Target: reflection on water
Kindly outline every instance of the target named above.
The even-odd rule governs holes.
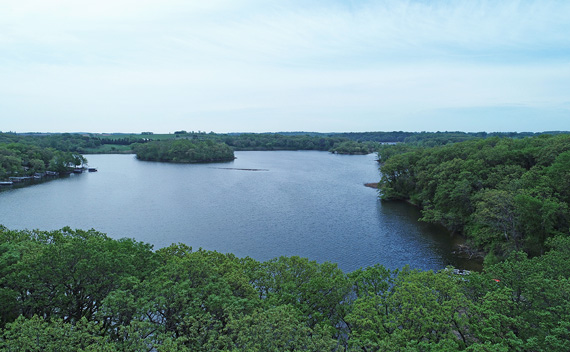
[[[424,270],[442,268],[449,265],[473,270],[473,263],[451,255],[453,240],[445,229],[416,221],[420,215],[417,209],[404,202],[379,202],[376,190],[364,187],[364,183],[377,181],[379,177],[375,155],[350,156],[311,151],[277,151],[273,152],[236,152],[237,160],[226,163],[194,165],[142,162],[130,155],[87,155],[90,165],[97,165],[99,172],[72,176],[24,188],[0,191],[0,223],[15,229],[29,228],[56,229],[69,225],[74,228],[94,228],[115,237],[130,237],[153,244],[157,248],[180,242],[193,246],[265,260],[282,255],[298,255],[322,262],[327,261],[335,262],[346,271],[379,263],[393,269],[407,265]]]
[[[421,213],[418,208],[408,203],[401,201],[384,201],[378,206],[382,219],[389,219],[389,222],[385,225],[389,232],[396,234],[403,242],[403,248],[408,250],[408,256],[422,256],[422,250],[417,248],[429,248],[430,252],[436,253],[448,264],[458,268],[481,271],[481,263],[454,255],[453,252],[459,244],[463,243],[463,239],[458,236],[452,236],[443,226],[426,223],[419,220]],[[414,236],[419,232],[423,236]]]

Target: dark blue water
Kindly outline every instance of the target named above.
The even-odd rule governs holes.
[[[76,175],[22,188],[4,188],[0,194],[0,223],[11,229],[56,229],[66,226],[85,229],[94,228],[115,238],[128,237],[153,244],[157,249],[180,241],[191,246],[265,260],[284,255],[299,255],[319,262],[333,261],[346,271],[379,263],[391,268],[399,268],[407,264],[418,269],[440,269],[449,264],[468,269],[472,264],[451,255],[453,241],[443,228],[418,222],[419,211],[406,203],[384,203],[378,200],[376,189],[364,187],[364,183],[378,181],[379,175],[375,155],[359,156],[336,155],[325,152],[300,151],[277,151],[273,152],[236,152],[237,159],[233,162],[212,164],[174,164],[138,161],[133,155],[87,155],[90,165],[98,167],[99,172]]]

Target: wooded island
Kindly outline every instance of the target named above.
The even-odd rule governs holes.
[[[217,162],[231,161],[235,159],[234,153],[233,149],[226,144],[212,141],[213,140],[197,141],[183,139],[179,140],[155,141],[142,144],[136,144],[131,147],[139,160],[185,163],[194,163]]]

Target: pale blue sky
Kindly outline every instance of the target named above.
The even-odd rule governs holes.
[[[222,132],[309,131],[525,131],[570,130],[570,1],[532,0],[383,1],[135,0],[0,0],[0,131],[93,132],[171,132],[182,129]]]

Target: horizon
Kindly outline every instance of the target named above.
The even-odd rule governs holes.
[[[225,132],[205,131],[194,131],[190,130],[185,132],[189,134],[196,133],[201,133],[208,134],[212,133],[217,134],[313,134],[346,134],[353,133],[357,134],[370,133],[437,133],[454,133],[475,134],[479,133],[494,134],[506,134],[511,133],[524,134],[528,133],[539,134],[569,134],[570,132],[566,130],[532,131],[401,131],[403,130],[397,131],[349,131],[326,132],[314,131],[266,131],[262,132],[240,131]],[[37,131],[26,131],[22,132],[12,131],[0,131],[0,133],[10,133],[26,135],[26,134],[35,135],[39,135],[43,134],[47,135],[52,134],[89,134],[112,135],[118,135],[122,134],[129,135],[140,135],[143,133],[152,132],[150,133],[159,135],[170,134],[174,134],[179,131],[185,131],[182,129],[176,129],[178,130],[162,133],[152,131],[130,132],[100,132],[78,131],[57,132]]]
[[[72,0],[19,0],[0,3],[0,94],[1,130],[20,131],[109,131],[152,131],[163,134],[180,128],[210,131],[250,131],[257,134],[267,131],[553,131],[570,129],[570,3],[553,0],[503,1],[480,0],[451,2],[442,0],[296,1],[269,3],[258,0],[215,0],[199,3],[176,0],[88,0],[78,3]]]

